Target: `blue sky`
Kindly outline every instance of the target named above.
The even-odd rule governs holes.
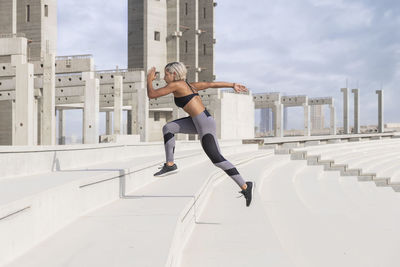
[[[377,123],[377,97],[375,90],[383,88],[385,96],[385,122],[398,122],[400,92],[397,88],[400,84],[400,34],[400,2],[392,0],[373,1],[369,0],[261,0],[243,1],[219,0],[215,10],[216,50],[215,60],[217,80],[240,82],[245,84],[254,93],[276,91],[289,95],[307,95],[311,97],[333,96],[335,100],[339,127],[342,120],[342,98],[340,87],[359,88],[361,105],[360,109],[362,125]],[[58,55],[93,54],[97,69],[112,69],[117,65],[122,68],[127,66],[127,1],[85,0],[58,0]],[[291,127],[301,127],[303,116],[294,110],[289,112]]]

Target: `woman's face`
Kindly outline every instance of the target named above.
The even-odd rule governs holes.
[[[164,79],[166,83],[169,83],[174,81],[174,74],[172,73],[170,73],[165,70],[165,72]]]

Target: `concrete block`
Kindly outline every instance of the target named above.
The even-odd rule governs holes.
[[[318,155],[307,155],[307,164],[310,165],[319,165],[318,163],[320,159],[320,156]]]
[[[342,172],[341,173],[342,176],[359,176],[361,173],[361,169],[347,169],[346,171]]]
[[[363,181],[373,181],[373,178],[376,176],[374,175],[359,175],[358,177],[357,175],[358,181],[362,182]]]
[[[280,146],[283,148],[294,148],[299,147],[299,142],[291,142],[289,143],[284,143]]]
[[[334,144],[341,143],[341,140],[339,139],[329,139],[331,140],[327,140],[327,144]]]
[[[341,173],[346,171],[348,167],[347,164],[336,164],[332,163],[330,167],[329,170],[333,170],[340,171]],[[324,169],[327,170],[328,170],[328,169]]]
[[[0,56],[21,55],[27,56],[27,39],[23,37],[18,37],[16,38],[0,38]]]
[[[361,137],[351,137],[353,138],[349,138],[349,142],[356,142],[361,141]]]
[[[291,160],[305,160],[307,157],[307,152],[305,151],[293,151],[291,154]]]
[[[290,150],[292,149],[289,148],[277,148],[279,149],[275,149],[275,154],[280,154],[278,155],[283,154],[290,154]]]
[[[388,186],[389,184],[390,178],[386,178],[376,177],[372,180],[375,182],[376,186],[382,187],[384,186]]]
[[[306,141],[304,144],[305,147],[312,146],[316,146],[321,144],[321,141],[317,140],[313,141]]]

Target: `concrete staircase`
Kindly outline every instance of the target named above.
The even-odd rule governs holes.
[[[136,211],[146,213],[146,209],[139,204],[143,201],[134,201],[141,199],[154,199],[130,194],[140,194],[142,189],[149,195],[154,195],[156,200],[164,203],[165,198],[156,196],[168,195],[168,186],[157,191],[146,191],[160,183],[161,179],[152,177],[164,160],[164,149],[162,143],[151,143],[134,146],[106,145],[75,147],[71,149],[64,147],[58,150],[41,148],[41,149],[32,148],[33,151],[18,152],[4,151],[0,152],[0,157],[20,158],[20,161],[12,161],[15,166],[4,166],[9,170],[0,180],[0,237],[0,266],[17,259],[14,266],[35,266],[31,258],[27,256],[27,262],[23,264],[17,261],[24,261],[22,255],[30,250],[40,249],[40,244],[53,237],[59,231],[64,232],[64,228],[81,220],[93,212],[101,212],[101,207],[106,207],[119,200],[128,200],[120,202],[135,202]],[[192,180],[189,173],[200,167],[201,172],[194,173],[206,180],[225,175],[220,171],[214,174],[218,169],[214,167],[200,147],[198,142],[177,142],[176,161],[181,173],[179,177],[186,174],[185,182],[190,186]],[[238,163],[257,157],[257,145],[242,145],[240,141],[223,141],[220,145],[225,157],[233,156],[237,158]],[[176,198],[182,201],[182,205],[172,205],[176,212],[185,210],[185,218],[192,218],[188,215],[193,213],[193,200],[196,204],[201,194],[196,192],[204,182],[200,180],[190,191],[190,197]],[[25,161],[37,157],[45,160],[32,175],[25,175],[29,168],[35,169],[33,165],[27,162],[31,166],[20,169],[11,175],[11,170],[18,169],[16,165],[24,159]],[[41,262],[37,266],[58,266],[57,264]],[[173,229],[176,224],[177,217],[169,224]],[[55,161],[57,166],[54,170],[51,166]],[[203,185],[202,190],[207,192],[207,186]],[[175,262],[172,255],[168,262]],[[71,168],[75,162],[78,168]],[[86,240],[92,243],[92,238]],[[150,209],[155,205],[154,200]],[[67,250],[62,249],[61,254]],[[112,155],[100,155],[110,153]],[[47,251],[42,255],[48,255]]]

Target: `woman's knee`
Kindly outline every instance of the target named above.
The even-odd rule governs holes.
[[[173,133],[173,131],[172,127],[170,123],[168,123],[164,125],[162,129],[163,133],[163,135],[167,134],[168,133]]]

